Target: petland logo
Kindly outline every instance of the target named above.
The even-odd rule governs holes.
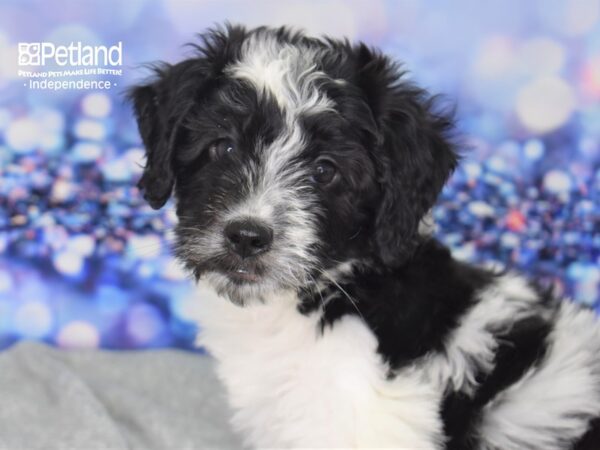
[[[94,46],[84,45],[80,42],[71,42],[70,45],[58,45],[48,42],[22,43],[18,43],[18,62],[19,66],[44,66],[50,61],[59,66],[64,66],[68,65],[77,67],[80,66],[88,67],[93,66],[122,66],[122,42],[120,41],[115,45],[109,47],[101,45]]]
[[[94,46],[84,45],[80,42],[72,42],[68,45],[57,45],[47,42],[18,43],[18,77],[27,79],[22,85],[33,90],[50,90],[57,91],[74,89],[81,90],[106,90],[118,86],[115,78],[123,76],[122,62],[123,52],[123,46],[121,40],[111,47],[101,45]]]

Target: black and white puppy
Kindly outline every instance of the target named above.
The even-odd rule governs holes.
[[[150,83],[132,88],[131,95],[148,159],[140,185],[153,208],[161,208],[174,191],[178,218],[175,253],[198,280],[198,301],[202,304],[201,343],[218,359],[218,369],[235,411],[233,422],[248,444],[255,447],[465,449],[600,449],[600,329],[592,312],[557,300],[511,272],[500,273],[457,262],[444,247],[418,229],[458,160],[450,135],[453,122],[425,91],[408,82],[396,63],[365,45],[330,39],[316,39],[286,29],[227,27],[203,34],[196,56],[174,65],[160,65]]]

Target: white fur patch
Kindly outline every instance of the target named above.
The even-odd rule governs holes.
[[[248,197],[228,210],[222,219],[226,222],[246,217],[263,221],[273,228],[275,236],[271,250],[266,257],[274,261],[287,285],[293,284],[299,286],[306,284],[308,274],[315,266],[315,257],[312,249],[318,244],[316,218],[320,209],[315,195],[306,189],[308,175],[305,168],[292,160],[305,146],[304,138],[299,126],[292,124],[271,144],[260,152],[261,158],[260,164],[256,167],[257,175],[255,184],[250,187]]]
[[[275,237],[271,252],[279,267],[290,276],[284,277],[289,285],[292,280],[298,286],[310,282],[306,278],[316,263],[312,249],[318,244],[315,216],[319,213],[319,207],[315,198],[307,189],[308,172],[295,158],[305,149],[306,141],[299,120],[301,115],[333,110],[333,102],[319,89],[316,82],[327,75],[316,69],[317,51],[306,47],[281,43],[270,33],[257,33],[246,40],[243,46],[240,59],[226,68],[225,73],[234,78],[245,81],[255,88],[260,96],[274,99],[284,114],[285,124],[281,135],[271,143],[260,150],[261,159],[255,177],[249,177],[249,196],[225,215],[225,220],[234,220],[243,217],[259,218],[274,227]],[[284,227],[277,223],[277,211],[282,212]]]
[[[537,295],[527,284],[523,278],[507,273],[477,295],[479,301],[464,315],[455,331],[451,333],[445,345],[445,352],[425,356],[422,368],[427,377],[443,389],[449,388],[455,391],[461,391],[471,394],[477,385],[475,377],[480,370],[488,374],[493,368],[494,355],[498,345],[494,333],[508,330],[514,322],[530,316],[541,314],[541,308],[533,304],[537,301]]]
[[[509,273],[479,293],[480,300],[464,317],[446,344],[446,352],[425,358],[387,378],[388,368],[377,353],[377,339],[359,316],[345,316],[319,336],[319,312],[307,316],[297,313],[297,296],[289,292],[240,308],[217,296],[208,285],[199,284],[198,295],[202,303],[200,343],[218,359],[218,372],[227,389],[235,413],[233,424],[244,436],[248,445],[261,448],[419,448],[438,449],[443,447],[442,423],[439,416],[441,399],[447,388],[469,392],[476,388],[475,374],[478,367],[489,371],[493,370],[493,354],[497,347],[492,331],[510,330],[511,323],[536,314],[551,314],[536,304],[536,294],[522,278]],[[566,301],[560,306],[545,359],[513,385],[499,394],[484,408],[479,436],[483,448],[488,450],[535,448],[557,450],[583,435],[590,419],[600,414],[600,329],[593,312],[582,310]]]
[[[233,420],[234,427],[241,431],[248,445],[263,448],[369,448],[381,447],[435,449],[441,446],[442,427],[438,416],[439,392],[431,385],[423,383],[419,374],[411,370],[393,380],[386,380],[387,367],[376,352],[377,340],[366,325],[356,316],[344,317],[323,335],[318,335],[318,315],[304,316],[297,312],[295,294],[289,293],[241,308],[218,296],[209,288],[201,284],[198,289],[199,300],[203,303],[201,322],[202,330],[199,341],[219,360],[218,373],[227,388],[235,414]]]
[[[272,97],[287,115],[291,119],[303,113],[314,113],[332,110],[333,102],[317,89],[316,82],[321,78],[327,77],[324,72],[317,70],[315,62],[319,54],[313,49],[299,45],[294,45],[278,42],[274,36],[266,33],[259,33],[246,40],[242,50],[242,56],[239,61],[229,66],[224,72],[237,79],[245,80],[253,85],[260,94]]]
[[[480,433],[485,449],[521,449],[525,448],[555,450],[567,448],[569,443],[583,435],[591,418],[600,415],[600,327],[593,312],[581,309],[572,303],[564,302],[560,307],[554,330],[550,336],[550,345],[546,357],[538,367],[532,369],[516,383],[500,394],[493,402],[486,406]]]

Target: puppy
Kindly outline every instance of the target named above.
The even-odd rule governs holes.
[[[174,192],[177,216],[175,253],[198,281],[198,301],[202,304],[201,343],[215,356],[235,414],[232,421],[250,447],[464,449],[600,449],[600,329],[592,312],[558,300],[513,273],[491,271],[454,260],[448,250],[418,228],[458,161],[450,117],[438,108],[434,98],[407,80],[398,64],[367,46],[327,38],[318,39],[284,28],[247,28],[228,26],[204,33],[193,57],[174,65],[158,65],[153,79],[130,92],[148,161],[139,185],[152,208],[161,208]]]

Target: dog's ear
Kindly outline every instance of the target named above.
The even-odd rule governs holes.
[[[410,257],[418,244],[418,230],[420,221],[434,204],[443,186],[458,162],[458,156],[449,135],[453,126],[452,115],[436,111],[435,98],[404,79],[405,74],[394,62],[362,45],[355,48],[358,68],[357,78],[377,125],[377,143],[374,152],[382,194],[375,221],[374,243],[378,257],[385,265],[393,267],[400,265]]]
[[[142,176],[138,183],[138,187],[143,191],[144,199],[155,209],[161,208],[170,197],[174,182],[174,177],[171,165],[172,149],[169,145],[170,138],[167,126],[167,112],[163,110],[164,106],[160,103],[159,98],[160,84],[164,81],[160,79],[152,84],[137,86],[130,90],[129,97],[132,102],[141,138],[146,150],[146,165]]]
[[[173,158],[175,147],[183,141],[185,136],[185,121],[194,106],[200,101],[202,94],[210,89],[211,83],[220,77],[224,66],[234,57],[246,35],[246,30],[242,27],[227,24],[222,28],[217,28],[199,36],[200,44],[190,44],[198,53],[197,57],[188,59],[174,65],[160,64],[154,66],[154,78],[148,83],[132,87],[127,95],[132,104],[142,140],[146,150],[146,165],[138,186],[144,193],[144,197],[153,209],[159,209],[167,202],[173,189],[175,181]]]
[[[131,88],[128,97],[132,103],[140,134],[146,150],[146,165],[142,176],[138,183],[138,187],[143,191],[144,198],[154,210],[161,208],[168,200],[173,189],[175,179],[172,160],[175,146],[181,133],[182,123],[192,107],[195,93],[201,86],[205,77],[201,75],[193,80],[193,63],[188,60],[173,66],[165,64],[154,67],[155,78],[152,82]]]

